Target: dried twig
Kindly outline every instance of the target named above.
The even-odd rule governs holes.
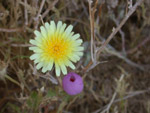
[[[18,28],[10,29],[4,28],[0,28],[0,32],[5,32],[9,33],[14,32],[20,32],[24,29],[22,28]]]
[[[107,109],[105,109],[100,113],[105,113],[105,112],[109,113],[109,110],[115,99],[117,95],[117,90],[116,90],[112,97],[111,101],[109,103],[106,108]],[[124,75],[123,73],[120,77],[119,82],[121,82],[123,80],[124,76]]]
[[[144,67],[140,65],[135,63],[124,56],[122,55],[118,52],[114,50],[111,50],[107,48],[104,48],[105,50],[106,51],[113,55],[114,55],[122,59],[127,63],[130,65],[135,67],[143,71],[144,69]]]
[[[89,6],[90,22],[91,30],[91,58],[93,63],[94,61],[94,54],[93,56],[94,52],[93,48],[94,42],[94,15],[91,7],[92,1],[90,0],[88,0]]]
[[[121,36],[122,40],[122,51],[125,55],[126,54],[125,45],[125,34],[124,33],[120,28],[119,32]],[[119,21],[118,20],[114,18],[113,21],[115,22],[116,26],[119,26]]]
[[[25,25],[28,25],[28,14],[26,6],[27,6],[27,0],[24,0],[25,7],[24,7],[25,19]]]
[[[117,99],[112,102],[112,104],[125,100],[133,97],[139,95],[146,93],[150,91],[150,88],[147,88],[149,89],[138,91],[134,91],[133,93],[129,94],[126,96],[122,98]],[[103,108],[105,111],[108,106],[108,104],[102,108],[99,109],[91,113],[100,113],[101,110],[102,112]]]
[[[148,42],[150,41],[150,36],[147,38],[136,46],[136,47],[127,51],[127,54],[130,54],[136,51],[137,50],[139,50],[137,49],[144,45]]]
[[[97,54],[100,54],[104,49],[104,48],[116,34],[118,32],[128,19],[135,11],[139,5],[142,5],[140,4],[144,1],[142,0],[138,0],[140,1],[137,1],[135,5],[131,8],[125,17],[121,22],[117,28],[113,29],[113,31],[109,36],[102,46],[101,46],[97,52]]]
[[[50,73],[46,73],[46,75],[39,75],[40,77],[46,79],[46,80],[50,80],[53,84],[58,85],[58,83],[57,79],[53,77]]]
[[[116,56],[121,59],[123,60],[128,64],[139,69],[143,71],[144,70],[144,66],[137,64],[129,59],[121,53],[119,52],[109,44],[104,48],[105,51],[112,55]],[[102,41],[103,43],[105,41],[103,37],[101,37],[97,32],[97,34]]]
[[[37,18],[38,19],[40,15],[42,10],[45,3],[45,0],[42,0],[39,11],[38,12],[36,19]]]
[[[50,5],[49,6],[46,11],[42,14],[42,18],[44,18],[49,12],[56,4],[58,1],[59,0],[54,0],[54,2]]]
[[[98,65],[103,63],[107,63],[107,61],[100,61],[102,62],[97,61],[97,62],[91,64],[88,68],[89,69],[86,68],[82,69],[86,72],[88,72],[94,68]]]
[[[45,3],[45,0],[42,0],[41,5],[40,3],[40,8],[38,12],[36,17],[34,19],[36,23],[35,26],[35,28],[36,30],[39,24],[39,18],[41,14],[41,12]]]
[[[133,2],[134,1],[130,0],[128,2],[129,7],[128,5],[129,10],[130,9],[132,8],[132,4]]]
[[[90,31],[90,29],[89,25],[85,22],[77,18],[66,17],[62,17],[62,18],[59,19],[62,20],[69,20],[77,22],[82,24],[88,28]]]
[[[11,44],[12,47],[31,47],[33,45],[29,44]]]

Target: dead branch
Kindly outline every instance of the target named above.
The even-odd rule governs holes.
[[[42,14],[42,18],[44,18],[49,12],[56,4],[58,1],[59,0],[55,0],[51,5],[50,4],[46,11]]]
[[[94,16],[91,5],[92,3],[92,1],[90,0],[88,0],[89,6],[89,10],[90,20],[91,34],[91,58],[93,63],[94,61],[94,49],[93,51],[94,47],[93,49],[94,41]]]
[[[45,0],[42,0],[41,5],[40,3],[40,8],[38,12],[36,17],[34,19],[36,23],[35,26],[35,28],[36,30],[39,24],[39,18],[41,14],[41,12],[45,3]]]
[[[104,50],[104,46],[105,48],[106,46],[110,41],[116,34],[126,22],[129,18],[135,11],[139,5],[142,5],[140,4],[144,1],[142,0],[138,0],[140,1],[137,1],[135,5],[131,8],[130,9],[126,16],[125,17],[121,22],[118,27],[113,29],[113,31],[109,36],[102,46],[101,46],[97,52],[97,54],[99,54]]]
[[[24,8],[25,20],[25,25],[28,25],[28,14],[26,6],[27,8],[27,0],[24,0],[25,7]]]
[[[20,32],[24,29],[22,28],[18,28],[10,29],[4,28],[0,28],[0,32],[5,32],[9,33],[14,32]]]
[[[137,45],[136,47],[127,51],[127,54],[131,54],[138,50],[138,48],[139,48],[144,45],[148,42],[150,41],[150,36],[148,37]]]

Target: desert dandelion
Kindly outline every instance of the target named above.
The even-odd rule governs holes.
[[[30,58],[32,61],[33,59],[37,69],[41,69],[42,67],[42,72],[44,73],[52,69],[53,66],[55,66],[55,71],[57,76],[60,76],[61,70],[64,75],[67,74],[67,67],[69,67],[73,69],[75,69],[75,67],[73,63],[75,63],[80,60],[80,59],[83,54],[83,48],[81,45],[83,41],[80,39],[80,35],[78,34],[74,34],[74,32],[72,32],[73,27],[74,26],[70,25],[68,27],[60,21],[59,21],[56,25],[54,21],[50,21],[50,23],[46,22],[43,27],[42,25],[40,28],[40,31],[35,30],[34,33],[36,37],[34,38],[36,39],[31,39],[30,42],[33,46],[28,48],[34,52],[34,53]]]

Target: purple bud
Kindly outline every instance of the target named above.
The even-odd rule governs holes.
[[[75,73],[71,72],[69,73],[65,76],[64,77],[62,82],[64,90],[64,91],[70,95],[75,95],[80,93],[83,89],[83,85],[84,87],[83,82],[83,81],[81,77]]]

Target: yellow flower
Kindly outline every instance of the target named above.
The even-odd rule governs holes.
[[[40,27],[41,32],[35,30],[34,33],[36,35],[35,39],[31,39],[30,42],[33,46],[28,48],[34,52],[34,54],[29,58],[32,60],[34,60],[34,63],[37,64],[36,67],[38,69],[42,68],[42,72],[44,73],[47,71],[52,69],[53,65],[55,66],[56,75],[59,76],[60,76],[61,70],[64,75],[67,74],[67,70],[66,67],[68,67],[68,66],[73,69],[75,69],[75,67],[72,62],[76,63],[76,62],[80,60],[80,58],[83,54],[83,47],[81,46],[82,42],[82,41],[79,37],[81,36],[78,34],[74,34],[74,32],[72,32],[73,27],[74,26],[70,25],[67,27],[66,28],[66,24],[62,24],[62,23],[60,20],[56,25],[54,21],[50,21],[50,24],[46,22],[45,25]]]

